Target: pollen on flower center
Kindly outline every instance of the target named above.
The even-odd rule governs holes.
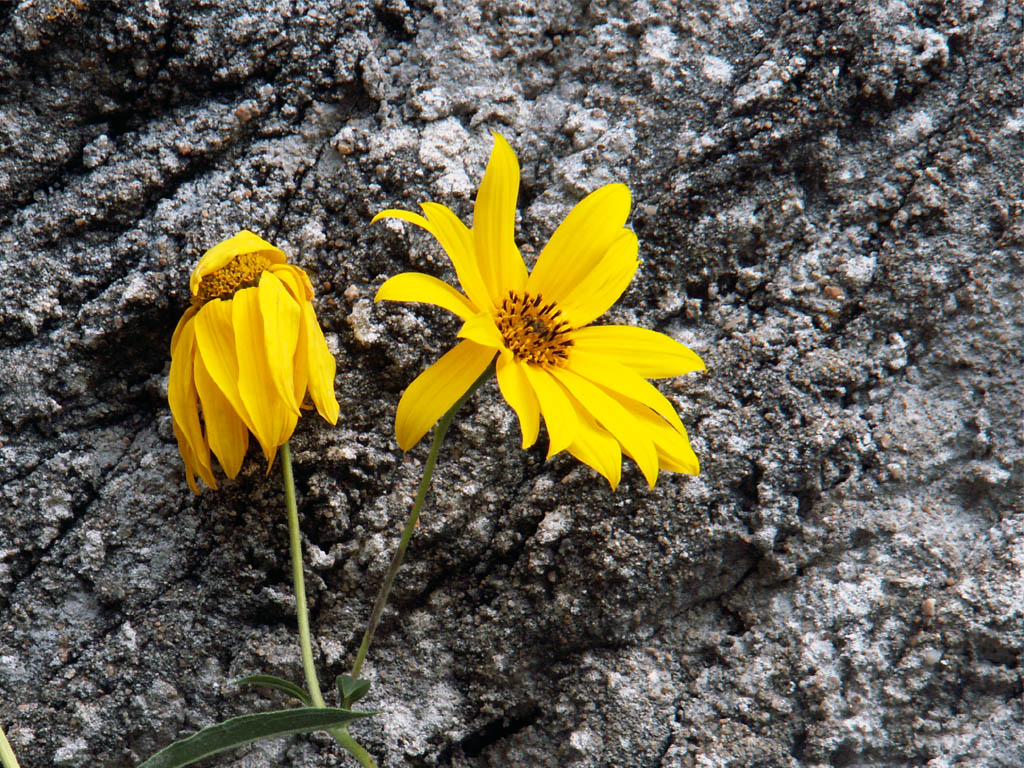
[[[240,289],[257,285],[261,274],[271,265],[270,259],[258,253],[248,253],[236,256],[233,260],[223,267],[202,277],[197,293],[193,300],[194,305],[199,306],[213,299],[226,299],[231,297]]]
[[[571,327],[562,317],[561,311],[553,301],[545,304],[541,296],[509,291],[497,313],[496,324],[508,348],[518,360],[549,366],[562,366],[566,362],[572,341],[568,336]]]

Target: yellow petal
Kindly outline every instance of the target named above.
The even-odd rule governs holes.
[[[522,366],[509,352],[498,357],[496,368],[497,383],[504,398],[517,414],[522,432],[522,448],[527,449],[535,443],[539,432],[540,405],[536,395],[527,378]]]
[[[198,353],[202,356],[205,369],[249,430],[255,432],[253,423],[239,393],[238,386],[239,371],[232,320],[232,300],[213,299],[204,304],[197,314],[195,322],[195,331]]]
[[[630,284],[638,268],[638,243],[636,235],[631,230],[620,230],[621,234],[610,246],[602,258],[582,280],[569,290],[564,299],[558,302],[566,321],[575,329],[588,324],[603,314],[615,303]]]
[[[308,276],[302,269],[290,264],[275,264],[268,267],[268,271],[272,272],[285,286],[293,298],[298,302],[311,300],[314,295],[312,285]]]
[[[579,425],[576,410],[562,386],[546,369],[526,363],[522,368],[537,397],[547,428],[549,439],[548,458],[565,449],[576,439]]]
[[[200,493],[200,490],[196,483],[195,476],[198,470],[197,462],[190,446],[186,438],[176,422],[172,418],[172,426],[183,461],[185,465],[185,475],[190,489],[195,493]],[[215,484],[212,488],[216,488]]]
[[[451,210],[443,205],[428,202],[420,204],[431,226],[431,231],[441,244],[451,260],[463,291],[479,312],[493,305],[480,270],[473,234]]]
[[[394,301],[427,303],[449,310],[464,320],[474,315],[477,311],[467,298],[443,281],[423,273],[402,273],[388,279],[380,288],[373,301],[389,300]]]
[[[566,367],[594,383],[628,399],[636,400],[659,414],[678,430],[685,432],[684,427],[671,403],[652,385],[638,374],[622,365],[609,355],[582,351],[573,347]]]
[[[630,208],[631,200],[628,188],[622,184],[610,184],[596,190],[576,205],[557,229],[541,253],[526,285],[526,290],[532,294],[541,294],[547,302],[553,300],[560,304],[595,268],[615,241],[621,236]]]
[[[515,220],[520,174],[520,169],[515,153],[504,138],[495,132],[493,149],[475,201],[472,232],[480,271],[492,301],[497,305],[510,290],[521,292],[526,284],[527,270],[515,241]]]
[[[405,391],[398,405],[395,422],[396,437],[400,447],[406,451],[413,447],[449,408],[464,394],[487,367],[495,355],[494,349],[482,346],[470,341],[462,341],[416,378]]]
[[[617,489],[621,479],[622,454],[619,442],[605,429],[598,424],[586,410],[577,404],[577,409],[580,423],[576,438],[568,449],[569,453],[582,462],[593,468],[607,479],[613,491]]]
[[[671,453],[667,452],[658,444],[659,465],[666,471],[696,475],[700,475],[700,463],[698,458],[691,448],[684,453],[675,452]],[[689,443],[687,439],[687,447]]]
[[[273,461],[277,447],[289,438],[297,421],[297,416],[292,409],[294,403],[291,394],[286,402],[278,392],[267,356],[263,319],[260,313],[259,289],[254,287],[239,290],[231,300],[233,325],[238,365],[238,390],[242,401],[252,421],[252,431],[260,443],[269,466]]]
[[[383,218],[397,218],[412,223],[425,229],[437,239],[453,265],[460,284],[466,295],[479,311],[492,305],[490,297],[484,285],[476,258],[475,249],[471,232],[445,205],[424,202],[421,206],[427,218],[415,213],[397,209],[388,209],[377,214],[370,223],[373,223]]]
[[[575,373],[565,368],[553,368],[552,373],[599,423],[608,430],[636,462],[652,488],[656,482],[658,471],[658,455],[651,437],[647,432],[646,425],[634,417],[620,402],[597,386]]]
[[[173,333],[170,346],[172,353],[172,357],[182,330],[185,325],[193,318],[198,310],[195,306],[190,306],[185,312],[179,321]]]
[[[491,314],[485,312],[476,315],[466,320],[458,333],[459,337],[471,340],[483,346],[488,346],[500,350],[505,350],[505,341],[495,324]]]
[[[222,468],[229,478],[236,477],[241,467],[248,445],[248,430],[243,422],[207,371],[201,354],[195,356],[195,381],[200,401],[210,447],[219,460]]]
[[[209,450],[199,419],[198,408],[198,396],[193,378],[195,350],[195,322],[186,322],[181,325],[171,352],[172,356],[168,388],[168,399],[176,432],[179,436],[179,449],[184,445],[187,450],[180,450],[188,473],[194,472],[200,475],[209,487],[217,488],[212,474]],[[190,488],[195,483],[190,481]]]
[[[652,330],[622,325],[591,326],[573,331],[570,335],[574,351],[585,351],[615,359],[645,378],[659,378],[676,376],[686,373],[705,369],[705,365],[698,355],[682,344],[664,334]]]
[[[617,398],[630,413],[647,428],[657,450],[660,466],[669,471],[698,475],[700,467],[698,458],[692,449],[685,428],[675,429],[650,410],[638,403]]]
[[[300,317],[299,332],[295,353],[293,359],[293,390],[295,401],[300,403],[300,407],[306,407],[305,401],[309,380],[309,364],[308,355],[309,345],[308,340],[309,334],[306,327],[305,313],[302,312]]]
[[[294,390],[294,357],[297,347],[301,314],[299,306],[280,280],[272,272],[265,272],[261,275],[258,288],[259,310],[262,317],[266,358],[280,400],[290,408],[297,418],[300,414],[301,399],[296,401]]]
[[[264,256],[272,263],[282,263],[286,261],[285,255],[282,251],[248,230],[243,230],[234,236],[225,240],[206,251],[193,271],[190,280],[190,288],[193,295],[198,293],[199,283],[203,277],[224,267],[236,257],[243,254],[257,253]]]
[[[375,214],[371,221],[371,225],[385,218],[395,218],[415,224],[433,234],[431,226],[428,220],[421,215],[414,212],[401,209],[386,209]]]
[[[327,345],[326,340],[320,327],[312,304],[307,302],[302,305],[303,325],[306,342],[306,358],[308,369],[308,386],[311,398],[321,416],[331,424],[336,424],[340,410],[335,394],[334,384],[336,369],[336,362]]]

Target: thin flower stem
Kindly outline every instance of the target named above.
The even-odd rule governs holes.
[[[432,477],[441,444],[454,417],[463,404],[494,374],[495,366],[491,364],[453,406],[444,414],[435,427],[431,446],[417,494],[398,546],[376,599],[373,609],[352,669],[351,676],[358,679],[375,632],[380,622],[393,583],[417,523]],[[343,706],[347,706],[350,702],[345,702]]]
[[[12,748],[7,739],[2,727],[0,727],[0,764],[5,768],[19,768],[18,762]]]
[[[308,691],[315,707],[322,708],[326,706],[320,688],[313,657],[304,582],[302,551],[291,457],[289,443],[285,442],[281,447],[281,461],[288,523],[293,579],[297,605],[297,617],[301,652]],[[365,749],[357,743],[344,727],[328,729],[339,745],[349,752],[365,768],[377,768],[375,761]],[[16,762],[12,767],[3,764],[5,768],[17,768]]]
[[[288,521],[293,580],[297,603],[297,615],[302,661],[310,697],[315,707],[324,707],[325,703],[321,693],[312,652],[306,596],[305,592],[300,533],[296,502],[294,481],[289,443],[285,441],[280,450]]]

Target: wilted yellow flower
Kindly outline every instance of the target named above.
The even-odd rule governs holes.
[[[473,229],[468,229],[447,207],[434,203],[422,203],[423,215],[401,210],[385,210],[372,219],[397,218],[416,224],[434,235],[450,258],[464,293],[425,273],[403,273],[386,280],[375,299],[432,303],[456,314],[465,321],[458,335],[464,339],[412,382],[399,402],[394,429],[401,449],[409,450],[473,383],[496,356],[497,381],[502,394],[518,415],[524,449],[536,442],[542,413],[549,436],[548,458],[564,449],[602,474],[615,489],[620,481],[622,452],[634,459],[652,488],[660,469],[697,474],[700,465],[673,405],[645,378],[671,377],[705,368],[700,358],[686,346],[656,331],[623,325],[589,326],[612,306],[631,281],[639,265],[637,236],[625,226],[632,199],[624,184],[604,185],[576,205],[553,235],[529,273],[513,237],[520,167],[512,148],[498,134],[475,203]]]
[[[335,361],[329,351],[311,302],[314,293],[306,272],[286,262],[285,253],[251,232],[244,230],[207,251],[191,274],[192,305],[183,315],[172,337],[168,399],[189,485],[197,493],[196,473],[212,488],[216,488],[209,455],[212,449],[228,478],[237,476],[247,449],[249,431],[255,435],[268,462],[268,472],[278,448],[292,436],[307,391],[321,416],[334,425],[340,411],[334,392]]]

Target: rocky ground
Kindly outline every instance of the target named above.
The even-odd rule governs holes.
[[[629,183],[644,265],[610,319],[660,329],[697,349],[710,371],[662,383],[686,421],[704,469],[700,477],[666,475],[652,492],[631,463],[617,492],[566,455],[544,462],[546,439],[524,453],[512,414],[492,384],[479,393],[450,435],[436,485],[366,671],[375,683],[365,703],[383,714],[353,729],[384,766],[1019,766],[1024,764],[1024,159],[1024,11],[1017,0],[700,0],[623,2],[408,0],[330,2],[0,1],[0,721],[25,766],[133,766],[170,740],[228,716],[284,705],[280,695],[235,688],[230,681],[261,670],[301,679],[280,484],[253,454],[239,478],[197,498],[187,490],[166,404],[169,336],[188,301],[187,275],[204,249],[245,226],[276,242],[316,277],[319,313],[338,362],[339,427],[306,417],[293,437],[322,680],[346,671],[420,473],[426,444],[403,456],[392,439],[393,410],[405,385],[452,343],[457,324],[447,313],[410,305],[373,306],[372,296],[385,277],[411,267],[451,278],[445,257],[426,234],[368,222],[377,210],[435,199],[468,218],[495,130],[515,146],[523,167],[519,236],[529,260],[576,200],[609,180]],[[214,764],[252,767],[352,765],[324,734],[261,743]]]

